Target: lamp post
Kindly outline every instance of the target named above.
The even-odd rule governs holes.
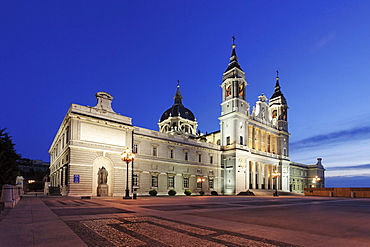
[[[202,186],[204,181],[205,183],[205,178],[201,177],[200,177],[196,180],[198,181],[196,182],[201,184],[201,190],[203,193],[203,187]],[[203,194],[202,192],[201,194]]]
[[[313,179],[313,187],[315,187],[315,184],[319,182],[321,179],[321,178],[316,175]],[[317,187],[319,187],[318,185]]]
[[[125,197],[122,198],[125,199],[131,199],[130,195],[129,194],[129,187],[128,183],[129,177],[129,163],[133,161],[135,157],[135,153],[130,150],[132,149],[126,148],[121,155],[121,160],[127,164],[127,169],[126,174],[127,172],[126,180],[126,184]]]
[[[274,196],[278,196],[277,185],[277,179],[280,175],[280,174],[276,169],[272,174],[273,178],[275,181],[275,191],[273,195]]]

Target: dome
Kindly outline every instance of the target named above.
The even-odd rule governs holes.
[[[193,113],[187,108],[182,104],[182,96],[180,92],[180,86],[178,83],[176,93],[174,97],[174,103],[171,108],[170,108],[163,113],[161,117],[160,122],[162,122],[170,117],[181,117],[188,120],[195,121],[195,118]]]
[[[185,119],[192,120],[190,121],[195,121],[195,119],[194,115],[189,109],[185,107],[181,104],[174,104],[174,105],[163,113],[160,120],[161,122],[169,118],[170,117],[177,117],[179,116]]]

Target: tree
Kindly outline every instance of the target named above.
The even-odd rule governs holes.
[[[3,184],[15,184],[17,175],[19,174],[18,162],[17,161],[22,157],[18,154],[17,154],[10,136],[6,133],[5,132],[6,129],[0,129],[0,186],[2,187]]]

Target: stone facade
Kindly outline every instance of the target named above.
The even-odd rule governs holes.
[[[312,186],[312,178],[318,175],[321,179],[315,187],[324,187],[324,169],[319,158],[316,165],[307,165],[291,162],[289,156],[289,138],[287,114],[288,108],[287,102],[281,91],[279,77],[276,77],[275,90],[270,100],[263,94],[259,96],[256,104],[250,113],[250,106],[246,99],[247,82],[245,74],[237,60],[235,45],[233,45],[231,58],[222,80],[222,97],[220,123],[220,131],[204,135],[197,132],[197,122],[193,113],[183,105],[179,84],[175,95],[173,106],[164,112],[158,124],[158,131],[133,126],[130,118],[115,113],[111,106],[113,98],[110,94],[103,92],[96,93],[97,105],[93,107],[72,104],[69,109],[57,133],[49,151],[51,156],[50,167],[51,187],[59,186],[62,195],[79,196],[98,196],[98,173],[100,168],[104,167],[108,174],[105,196],[123,196],[128,183],[129,190],[140,195],[148,195],[149,191],[154,189],[161,195],[166,195],[172,188],[182,195],[185,190],[190,190],[194,193],[204,191],[207,195],[216,190],[219,194],[234,195],[251,189],[268,190],[275,189],[303,193],[305,187]],[[121,160],[120,155],[125,147],[132,148],[136,155],[135,160],[128,165]],[[280,172],[280,176],[274,179],[272,173]]]

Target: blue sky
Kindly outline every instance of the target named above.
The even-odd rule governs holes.
[[[48,149],[70,103],[95,106],[95,92],[106,91],[114,96],[113,107],[115,111],[133,118],[134,125],[157,130],[157,122],[163,112],[172,105],[178,78],[180,82],[184,105],[195,113],[201,132],[211,132],[219,129],[221,93],[220,87],[222,74],[227,66],[231,50],[231,37],[235,35],[239,61],[246,74],[249,85],[247,89],[247,100],[252,106],[263,91],[269,98],[274,90],[276,70],[280,72],[280,84],[289,104],[290,152],[292,161],[313,165],[320,156],[327,170],[327,186],[344,186],[354,183],[358,186],[370,186],[370,134],[370,110],[368,103],[370,82],[370,1],[310,0],[250,1],[50,1],[0,1],[0,60],[1,106],[0,128],[5,127],[12,137],[18,152],[24,157],[35,159],[49,160]]]

